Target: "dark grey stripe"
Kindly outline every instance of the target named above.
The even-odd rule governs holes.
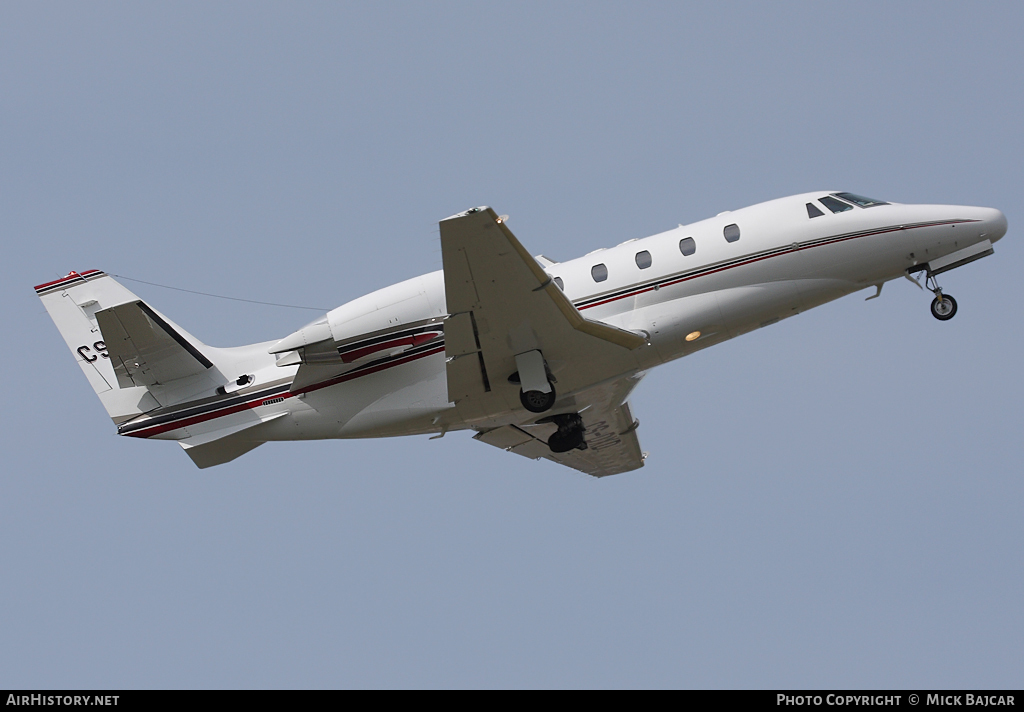
[[[123,434],[163,424],[181,419],[185,419],[249,402],[265,399],[272,396],[288,392],[290,385],[284,385],[250,394],[225,399],[210,403],[192,406],[186,405],[172,412],[154,415],[142,421],[136,420],[118,426],[119,433]]]
[[[143,420],[136,419],[118,426],[118,434],[127,434],[179,420],[183,420],[250,402],[260,401],[278,395],[288,393],[290,389],[290,383],[254,393],[222,399],[211,402],[177,406],[174,411],[155,414]],[[363,365],[339,375],[357,375],[361,372],[387,362],[418,354],[443,345],[443,340],[437,339],[394,356],[385,357]],[[317,384],[312,384],[303,389],[305,391],[316,390]],[[325,383],[337,377],[333,376]]]
[[[213,367],[213,363],[209,360],[149,307],[144,302],[140,301],[136,303],[142,311],[155,323],[159,326],[173,339],[202,365],[208,369]]]

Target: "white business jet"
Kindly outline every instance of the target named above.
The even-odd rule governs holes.
[[[206,346],[100,270],[75,272],[35,289],[122,436],[178,441],[200,469],[227,462],[269,441],[392,436],[474,430],[476,440],[534,459],[545,458],[597,477],[634,470],[645,464],[627,397],[645,373],[653,367],[871,286],[878,297],[885,282],[924,273],[934,317],[944,321],[956,315],[957,302],[939,287],[936,276],[991,254],[1008,227],[1003,213],[992,208],[887,203],[844,192],[815,192],[769,201],[561,263],[531,255],[490,207],[475,208],[440,221],[443,270],[393,285],[347,303],[279,341],[229,348]]]

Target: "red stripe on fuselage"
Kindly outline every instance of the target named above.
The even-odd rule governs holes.
[[[145,438],[261,406],[264,400],[293,397],[302,394],[312,392],[407,363],[431,355],[444,352],[444,345],[432,350],[407,356],[369,368],[356,370],[298,390],[269,397],[263,397],[228,408],[124,434],[129,436]],[[821,242],[795,247],[741,260],[737,262],[674,279],[629,291],[623,294],[576,307],[582,310],[614,302],[629,297],[698,278],[766,260],[770,258],[854,239],[904,230],[971,222],[975,220],[948,220],[925,225],[912,225],[896,226],[831,238],[824,238]],[[390,347],[404,344],[405,338],[385,344]],[[84,277],[99,270],[91,270],[76,276]],[[48,284],[53,285],[69,278],[65,278]]]
[[[411,335],[372,345],[347,351],[340,352],[341,359],[345,363],[351,363],[365,357],[378,352],[403,346],[415,347],[423,344],[431,340],[440,336],[440,332],[432,332],[425,334],[421,334]]]
[[[646,287],[577,307],[580,311],[620,300],[665,287],[674,285],[702,277],[758,262],[778,256],[838,243],[850,240],[920,227],[930,227],[971,222],[975,220],[951,220],[927,225],[913,226],[897,226],[828,239],[816,244],[794,247],[781,251],[743,260],[717,268],[703,271],[687,276]]]
[[[444,351],[444,346],[429,351],[412,355],[370,368],[344,374],[320,383],[314,384],[294,392],[288,392],[269,397],[263,396],[252,401],[240,404],[223,409],[143,429],[124,434],[131,437],[146,438],[226,416],[262,406],[265,400],[284,399],[315,391],[345,382],[363,376],[375,373]]]

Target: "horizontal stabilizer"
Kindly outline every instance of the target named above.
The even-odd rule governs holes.
[[[283,417],[287,413],[278,413],[272,416],[250,422],[241,423],[227,428],[200,434],[179,441],[180,445],[199,468],[203,469],[228,462],[237,458],[266,442],[259,439],[257,432],[253,432],[259,425]]]
[[[212,367],[212,362],[181,334],[142,301],[134,301],[98,311],[96,317],[120,388],[162,384],[202,372]]]
[[[260,446],[264,442],[245,439],[244,434],[239,434],[197,446],[189,446],[182,440],[181,446],[200,470],[229,462]]]

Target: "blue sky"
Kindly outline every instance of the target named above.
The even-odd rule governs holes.
[[[2,286],[11,395],[1,430],[8,464],[0,481],[0,687],[637,687],[1018,687],[1024,671],[1021,376],[1024,340],[1016,297],[1022,174],[1021,6],[1016,3],[405,3],[4,4],[0,9],[0,221],[9,273]],[[184,289],[326,308],[440,266],[437,220],[472,205],[492,204],[529,250],[560,260],[774,197],[816,189],[848,190],[895,201],[989,205],[1005,211],[1011,229],[994,256],[943,277],[961,307],[955,320],[940,324],[927,313],[930,297],[905,282],[890,284],[875,302],[855,295],[655,370],[631,398],[649,460],[642,471],[599,481],[482,446],[464,433],[390,440],[269,444],[226,466],[199,472],[176,445],[118,438],[30,286],[89,267]],[[317,313],[257,306],[125,283],[208,344],[228,345],[284,337]]]

